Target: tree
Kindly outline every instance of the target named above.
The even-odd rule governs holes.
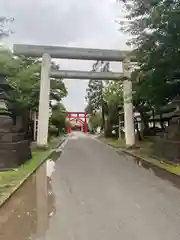
[[[38,111],[39,100],[40,86],[40,73],[41,63],[39,59],[36,59],[24,57],[14,57],[12,53],[9,50],[3,49],[0,52],[0,73],[7,74],[9,83],[12,88],[9,93],[12,100],[9,107],[11,110],[14,116],[22,116],[24,124],[24,128],[27,129],[28,120],[29,114],[29,110]],[[53,100],[58,103],[67,95],[67,90],[64,83],[61,79],[51,79],[51,83],[50,102]],[[52,67],[56,67],[54,63],[52,63]],[[52,104],[49,105],[52,106]]]
[[[126,18],[127,20],[123,27],[125,31],[131,34],[132,38],[130,43],[134,45],[136,49],[135,52],[138,63],[139,69],[141,73],[141,80],[148,78],[148,82],[152,87],[154,92],[156,89],[156,96],[160,96],[163,94],[162,100],[166,98],[164,95],[167,91],[165,84],[169,81],[173,81],[175,73],[179,72],[180,68],[178,62],[180,59],[179,53],[180,41],[179,30],[180,32],[180,18],[179,14],[180,8],[180,1],[172,0],[173,1],[165,0],[156,0],[144,1],[136,0],[132,2],[128,0],[123,0],[125,8],[126,6],[127,14]]]
[[[12,18],[2,17],[1,15],[0,20],[0,40],[5,37],[8,37],[11,32],[10,30],[5,28],[6,23],[8,22],[12,22],[14,20]]]
[[[145,125],[147,125],[147,120],[146,111],[151,110],[158,114],[165,105],[172,101],[173,98],[180,94],[180,83],[179,79],[180,75],[180,67],[178,63],[180,60],[179,48],[180,50],[180,37],[179,33],[180,29],[180,1],[172,0],[173,1],[165,0],[156,0],[144,1],[138,0],[132,1],[128,0],[119,1],[125,6],[127,12],[126,19],[121,25],[123,30],[131,34],[131,40],[128,42],[135,47],[134,55],[136,56],[138,68],[135,72],[136,78],[133,78],[134,82],[134,88],[136,92],[134,95],[134,104],[141,114],[141,118],[143,119]]]
[[[94,111],[101,110],[102,116],[102,124],[101,128],[103,129],[105,124],[105,104],[106,104],[103,98],[103,92],[104,86],[103,81],[97,80],[89,80],[88,87],[86,91],[87,93],[86,100],[87,98],[88,104],[86,110],[87,112],[91,114]],[[104,72],[109,71],[109,62],[100,61],[96,61],[93,65],[92,67],[92,71],[98,71],[99,68],[101,72]]]
[[[54,101],[60,102],[63,98],[67,96],[68,93],[65,85],[63,81],[61,80],[63,79],[59,79],[51,78],[51,92],[50,97],[51,95],[51,100],[56,100]],[[55,70],[59,70],[60,68],[60,66],[56,64],[53,61],[51,64],[51,69]]]
[[[66,127],[66,119],[67,113],[65,112],[67,112],[63,104],[61,103],[59,103],[53,106],[52,107],[52,114],[50,118],[50,126],[55,126],[57,130],[56,134],[59,136],[59,135],[63,128],[64,130]],[[50,128],[51,130],[51,127]]]
[[[85,108],[85,112],[89,114],[92,114],[94,111],[94,109],[90,100],[86,97],[86,98],[88,101],[88,103],[86,107]]]
[[[89,80],[88,87],[86,91],[87,93],[87,98],[88,102],[94,112],[94,110],[99,110],[101,108],[102,104],[102,82],[97,80]]]
[[[119,123],[119,110],[122,109],[123,103],[123,97],[122,84],[119,82],[109,81],[104,90],[104,98],[107,104],[107,118],[105,132],[105,136],[107,137],[111,137],[112,135],[113,125],[117,126]],[[118,131],[117,131],[116,132],[116,136],[118,136]],[[116,129],[117,130],[117,127]]]
[[[10,94],[13,101],[13,109],[17,110],[18,113],[25,109],[29,109],[37,111],[39,102],[40,84],[40,75],[41,63],[38,59],[34,59],[29,57],[14,57],[12,53],[8,50],[3,49],[0,53],[0,72],[6,74],[7,74],[9,82],[13,90]],[[67,95],[67,90],[64,83],[61,79],[51,79],[51,89],[50,96],[51,100],[60,101]],[[52,62],[52,67],[56,66]]]
[[[95,112],[91,114],[89,118],[88,125],[89,125],[89,129],[94,132],[96,132],[98,127],[100,127],[102,123],[102,116],[101,112]]]

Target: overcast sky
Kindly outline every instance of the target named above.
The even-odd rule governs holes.
[[[14,43],[50,45],[73,46],[95,48],[124,49],[127,49],[126,43],[127,37],[118,31],[118,26],[115,22],[115,19],[122,17],[122,10],[115,0],[0,0],[1,5],[0,12],[0,16],[13,17],[15,20],[11,27],[14,33],[8,40],[8,44],[12,45]],[[69,95],[64,101],[66,108],[70,111],[83,111],[85,107],[85,92],[87,85],[87,81],[81,80],[65,80],[66,85],[68,88]],[[61,69],[91,70],[92,61],[60,60]],[[116,63],[111,65],[113,70],[120,71],[120,65]]]

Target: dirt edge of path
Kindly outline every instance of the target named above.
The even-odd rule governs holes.
[[[28,172],[26,176],[24,176],[16,186],[11,189],[12,190],[8,192],[8,194],[3,197],[0,201],[0,208],[7,202],[9,201],[12,196],[13,198],[13,196],[18,190],[29,178],[30,177],[42,166],[40,165],[43,165],[48,158],[56,151],[56,149],[60,147],[62,143],[67,139],[65,138],[64,138],[58,142],[56,146],[55,146],[48,152],[47,153],[39,162],[35,167]]]

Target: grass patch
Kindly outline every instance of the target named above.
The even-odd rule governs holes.
[[[171,173],[175,174],[180,175],[180,165],[178,164],[171,163],[169,162],[165,159],[159,158],[159,157],[157,158],[153,156],[152,155],[152,146],[153,142],[152,141],[144,140],[145,141],[138,142],[137,146],[140,148],[129,150],[124,150],[128,153],[132,154],[132,155],[142,159],[143,160],[154,165],[158,167],[166,170]]]
[[[103,138],[102,141],[111,146],[117,149],[121,149],[121,150],[145,161],[158,167],[164,169],[169,172],[178,175],[180,175],[180,165],[171,163],[164,159],[156,158],[153,156],[152,158],[152,147],[153,141],[146,139],[142,141],[137,142],[136,147],[137,145],[137,148],[131,149],[127,149],[125,145],[125,140],[123,139],[119,140],[107,138]]]
[[[141,152],[143,151],[133,150],[126,150],[125,152],[129,153],[134,156],[138,158],[140,158],[145,161],[158,167],[166,170],[171,173],[178,175],[180,175],[180,165],[175,164],[166,162],[166,160],[162,159],[157,159],[149,156],[143,153]]]
[[[104,138],[103,141],[107,144],[115,148],[125,148],[125,140],[123,139],[120,140],[118,139]]]
[[[28,162],[21,166],[17,169],[1,172],[0,173],[0,205],[17,187],[35,170],[36,170],[39,165],[51,154],[52,150],[58,146],[60,142],[60,138],[55,138],[57,139],[52,139],[47,149],[46,150],[38,149],[33,150],[32,155],[32,159],[28,161]]]

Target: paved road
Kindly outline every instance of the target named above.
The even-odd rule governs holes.
[[[41,240],[122,240],[180,240],[180,198],[179,179],[175,179],[174,184],[171,181],[160,178],[155,171],[138,166],[133,159],[115,151],[99,142],[83,135],[74,135],[69,140],[65,147],[64,151],[56,163],[48,162],[48,176],[47,178],[46,166],[43,166],[4,207],[0,212],[0,234],[0,240],[22,240],[26,239]]]

